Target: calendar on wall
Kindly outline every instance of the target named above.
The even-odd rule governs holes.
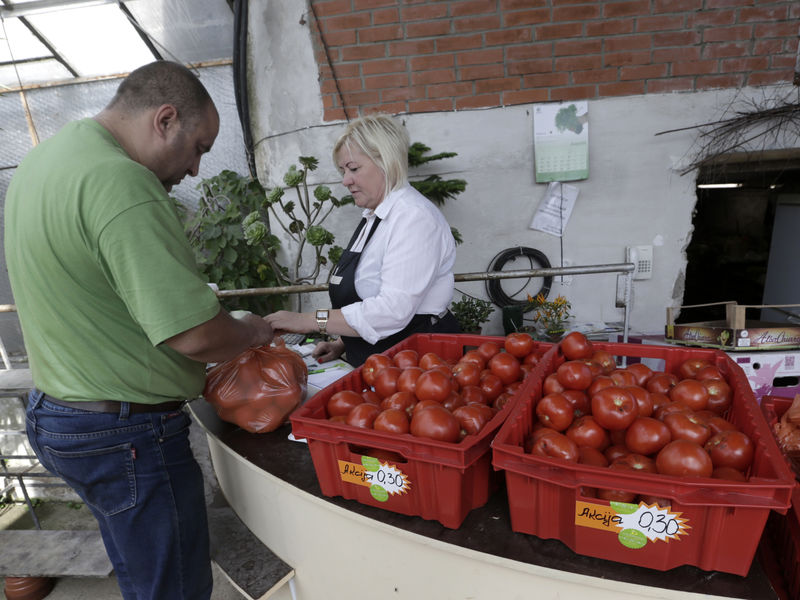
[[[574,181],[588,178],[589,173],[588,156],[588,140],[589,130],[587,101],[575,101],[571,102],[534,104],[534,165],[536,182],[541,183],[556,181]]]

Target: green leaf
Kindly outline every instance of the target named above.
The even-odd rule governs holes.
[[[321,202],[328,200],[332,195],[331,191],[329,187],[322,185],[318,185],[315,189],[313,193],[314,197]]]
[[[283,207],[283,212],[290,216],[293,211],[295,205],[293,201],[289,201]]]
[[[300,156],[298,160],[307,170],[311,171],[316,170],[318,165],[318,161],[315,157],[309,156]]]
[[[313,247],[320,247],[324,245],[333,243],[335,239],[334,235],[329,231],[323,227],[318,225],[315,225],[308,228],[306,235],[307,240]]]
[[[298,171],[295,165],[291,165],[291,166],[288,170],[284,176],[284,182],[287,187],[294,187],[298,185],[303,181],[304,171]]]

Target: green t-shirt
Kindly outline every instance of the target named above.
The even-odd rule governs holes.
[[[104,127],[90,118],[71,123],[32,150],[19,166],[9,186],[5,202],[5,252],[11,284],[35,385],[49,395],[66,400],[113,400],[150,403],[197,396],[203,389],[205,366],[176,352],[161,342],[214,317],[221,307],[199,270],[175,209],[163,186],[152,172],[130,158]]]

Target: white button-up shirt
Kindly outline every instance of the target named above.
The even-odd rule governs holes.
[[[346,321],[366,341],[372,344],[404,328],[415,314],[444,315],[451,303],[454,287],[453,268],[456,256],[454,239],[450,227],[437,206],[408,184],[390,193],[375,210],[365,209],[362,214],[368,221],[351,250],[363,252],[355,273],[355,288],[362,301],[342,307],[342,313]],[[365,250],[363,244],[376,216],[382,219]]]

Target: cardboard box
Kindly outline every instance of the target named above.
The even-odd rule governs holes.
[[[665,338],[668,342],[691,346],[711,347],[728,351],[771,350],[800,348],[800,326],[787,323],[776,323],[746,319],[746,310],[759,310],[763,308],[779,308],[800,307],[798,304],[784,305],[739,305],[734,301],[667,308],[667,320],[665,328]],[[675,311],[709,306],[720,306],[725,308],[725,320],[675,324]]]
[[[739,352],[731,353],[731,357],[743,370],[754,392],[756,399],[760,402],[762,397],[767,395],[785,398],[793,398],[800,393],[800,351],[763,351],[759,352]]]

